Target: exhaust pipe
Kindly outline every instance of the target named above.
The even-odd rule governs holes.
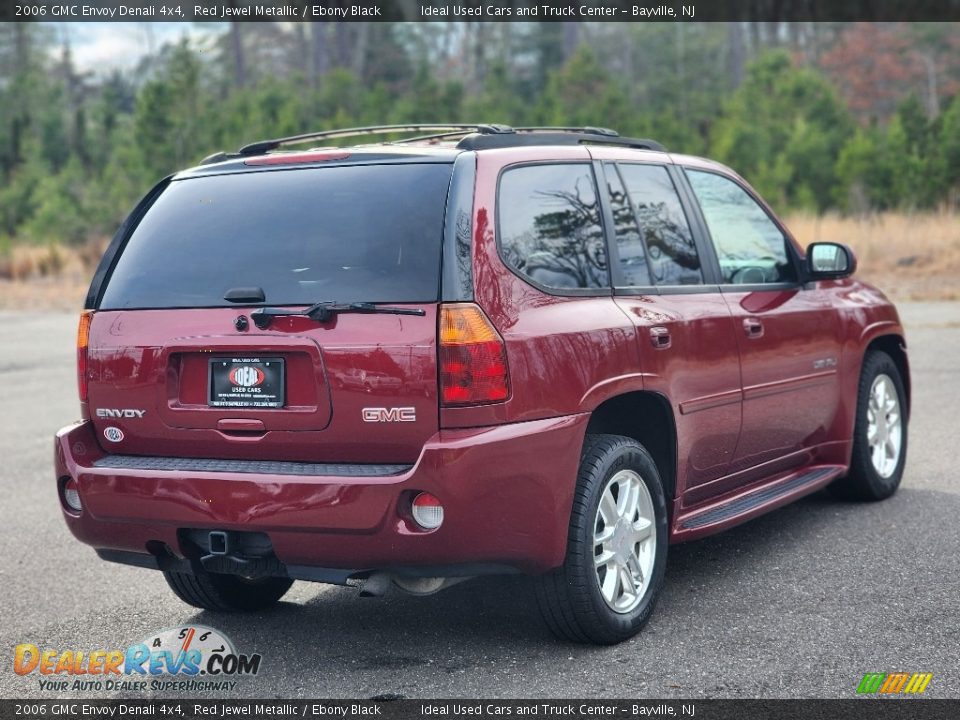
[[[391,580],[390,576],[384,573],[375,573],[362,582],[360,592],[360,597],[380,597],[386,595],[390,588],[391,584]]]
[[[407,577],[392,575],[385,573],[374,573],[362,583],[360,597],[380,597],[386,595],[393,586],[407,594],[418,596],[424,596],[431,595],[441,590],[469,579],[471,576],[461,577]]]

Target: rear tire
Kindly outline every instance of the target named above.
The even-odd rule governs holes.
[[[277,603],[289,589],[293,583],[292,579],[274,577],[250,580],[237,576],[211,573],[198,568],[194,574],[164,571],[164,575],[170,588],[184,602],[192,606],[203,609],[222,612],[253,611],[266,609]]]
[[[832,494],[842,499],[862,501],[876,501],[885,499],[894,494],[900,485],[906,459],[908,422],[906,399],[902,378],[896,364],[890,356],[880,351],[871,351],[866,355],[862,367],[858,393],[851,465],[847,476],[838,480],[829,487]]]
[[[570,522],[566,557],[563,566],[535,579],[536,596],[541,613],[550,630],[561,639],[584,643],[613,644],[621,642],[637,634],[650,618],[663,582],[667,552],[667,514],[665,497],[656,465],[643,446],[627,436],[587,435],[582,455]]]

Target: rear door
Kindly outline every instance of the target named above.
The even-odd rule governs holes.
[[[739,354],[733,320],[709,268],[700,260],[703,254],[677,191],[674,168],[661,162],[629,162],[602,162],[609,206],[609,223],[615,230],[612,267],[616,302],[635,324],[646,389],[670,398],[677,426],[678,481],[690,496],[698,500],[718,492],[716,482],[729,473],[740,431],[741,410]]]
[[[115,262],[92,321],[89,349],[89,411],[106,450],[124,454],[356,463],[413,463],[438,425],[436,331],[444,210],[451,172],[450,163],[402,163],[241,172],[173,180],[147,211]],[[372,303],[421,311],[422,315],[336,314],[321,323],[302,316],[274,317],[267,328],[256,327],[250,312],[260,306],[301,309],[319,301]]]

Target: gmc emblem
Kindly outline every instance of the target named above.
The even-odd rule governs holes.
[[[414,407],[400,407],[396,408],[362,408],[362,416],[364,422],[412,422],[416,421],[416,412]]]

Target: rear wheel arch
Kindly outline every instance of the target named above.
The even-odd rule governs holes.
[[[643,445],[653,458],[660,475],[669,511],[676,493],[677,448],[676,425],[672,408],[668,399],[659,393],[644,391],[633,391],[614,396],[605,400],[592,411],[586,430],[587,434],[604,434],[630,437]]]

